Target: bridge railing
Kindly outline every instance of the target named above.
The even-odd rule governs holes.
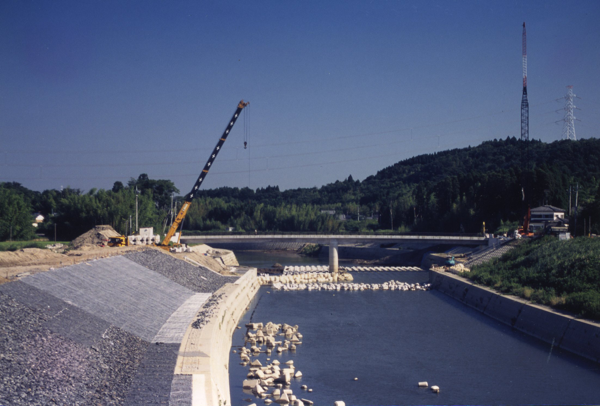
[[[332,235],[373,236],[379,236],[383,237],[390,236],[416,236],[425,237],[429,236],[434,237],[446,236],[453,237],[483,237],[482,233],[459,233],[437,232],[413,232],[409,233],[403,232],[381,231],[373,232],[353,232],[349,231],[335,232],[298,231],[270,231],[266,230],[262,231],[209,231],[183,230],[182,236],[194,237],[209,236],[240,236],[263,235],[267,235],[271,236],[276,235],[286,236],[287,235],[317,235],[328,236]]]

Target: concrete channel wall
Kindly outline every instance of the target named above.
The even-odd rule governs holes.
[[[175,370],[176,378],[173,383],[184,381],[192,383],[191,404],[195,406],[212,406],[231,405],[229,382],[229,353],[231,349],[232,336],[239,320],[260,287],[257,278],[256,270],[250,270],[233,284],[226,284],[213,295],[219,297],[219,303],[212,316],[209,323],[200,329],[189,326],[183,339],[180,349]]]
[[[454,298],[482,313],[527,334],[542,340],[555,346],[579,355],[596,362],[600,362],[600,324],[576,318],[574,316],[558,312],[546,307],[536,305],[518,297],[503,295],[488,288],[476,285],[467,280],[451,274],[430,270],[430,282],[433,288]]]

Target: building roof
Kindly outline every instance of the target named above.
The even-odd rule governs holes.
[[[547,213],[554,212],[552,213],[559,212],[563,213],[566,211],[562,209],[551,205],[544,205],[542,206],[541,206],[531,209],[531,212],[549,212]]]

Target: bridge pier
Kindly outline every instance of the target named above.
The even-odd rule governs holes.
[[[329,271],[333,273],[334,272],[338,272],[338,243],[337,239],[332,239],[330,240],[329,249]]]

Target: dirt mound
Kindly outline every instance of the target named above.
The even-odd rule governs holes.
[[[74,239],[71,244],[76,250],[84,246],[95,245],[107,242],[109,238],[121,236],[111,226],[107,225],[101,225],[93,227],[94,228]]]

